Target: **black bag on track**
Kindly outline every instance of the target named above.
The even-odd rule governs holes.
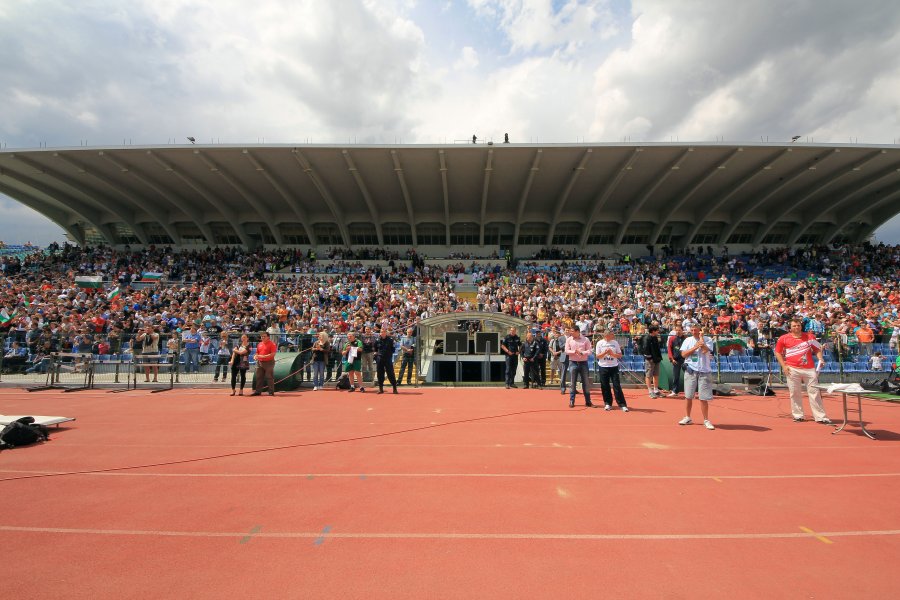
[[[351,387],[349,376],[344,373],[339,379],[336,385],[337,389],[345,390],[349,390]]]
[[[23,417],[5,426],[0,433],[0,449],[29,445],[49,440],[49,436],[47,428],[43,425],[35,424],[33,417]]]

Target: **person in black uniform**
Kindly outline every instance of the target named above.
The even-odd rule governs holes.
[[[549,354],[549,347],[548,332],[545,330],[537,336],[537,341],[539,348],[535,363],[540,379],[540,385],[542,389],[545,386],[546,382],[546,372],[547,358]]]
[[[540,346],[538,341],[530,331],[526,334],[526,338],[521,348],[521,355],[523,362],[523,369],[524,373],[523,380],[525,389],[532,387],[537,388],[541,387],[540,377],[537,364],[538,356],[540,350]]]
[[[515,327],[511,327],[507,336],[505,336],[501,342],[501,351],[505,354],[506,370],[506,388],[516,388],[514,381],[518,364],[518,356],[521,346],[521,338],[517,335],[517,331]]]
[[[387,328],[382,328],[379,337],[375,339],[373,346],[375,355],[375,359],[377,374],[377,381],[379,389],[378,394],[382,394],[385,374],[393,387],[393,393],[397,395],[397,383],[394,372],[393,363],[393,357],[395,349],[395,341],[390,335],[389,337]]]

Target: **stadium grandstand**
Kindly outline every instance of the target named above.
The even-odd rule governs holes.
[[[80,372],[74,355],[91,357],[91,366],[118,380],[121,365],[138,363],[138,337],[150,327],[159,338],[153,349],[172,383],[226,382],[220,348],[232,349],[240,335],[268,332],[285,353],[303,356],[307,383],[314,339],[323,333],[334,343],[326,361],[329,381],[336,381],[341,370],[340,350],[352,330],[366,339],[366,355],[379,328],[416,342],[405,372],[399,343],[394,356],[397,372],[416,382],[464,381],[463,367],[437,364],[449,361],[448,333],[499,334],[516,325],[549,343],[570,326],[593,338],[612,329],[626,350],[622,368],[639,382],[644,360],[635,343],[655,323],[665,335],[679,325],[699,324],[720,343],[715,365],[720,382],[772,370],[771,345],[795,317],[827,347],[823,377],[841,381],[891,371],[898,352],[900,248],[869,243],[872,232],[900,210],[900,153],[894,147],[802,144],[684,144],[556,145],[470,144],[437,146],[182,146],[56,149],[0,152],[0,190],[61,224],[76,245],[1,248],[0,372],[19,377]],[[473,381],[500,381],[503,375],[471,364]],[[542,383],[553,370],[552,361],[541,366]],[[499,336],[488,341],[497,360]],[[373,382],[371,363],[363,379]]]
[[[656,247],[726,246],[741,253],[755,248],[862,242],[900,210],[900,151],[894,146],[847,144],[663,144],[497,144],[437,145],[185,145],[7,150],[0,152],[0,191],[55,221],[80,245],[101,243],[122,247],[173,246],[186,249],[236,245],[248,249],[290,246],[320,252],[332,247],[377,247],[404,252],[412,246],[428,257],[445,257],[454,252],[487,257],[495,252],[521,259],[554,249],[585,255],[620,253],[641,256]]]

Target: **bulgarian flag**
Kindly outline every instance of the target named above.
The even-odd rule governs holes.
[[[158,272],[149,272],[142,272],[141,282],[152,282],[159,281],[162,277],[164,273]]]
[[[0,310],[0,326],[7,323],[17,316],[17,310],[14,310],[12,314],[9,314],[5,308]]]
[[[117,286],[108,292],[106,297],[108,301],[112,301],[117,298],[121,296],[121,291],[119,287]]]
[[[747,345],[746,342],[739,338],[724,338],[716,341],[715,344],[718,354],[723,355],[727,355],[736,350],[740,352],[747,349]]]
[[[79,287],[85,289],[98,289],[102,287],[102,277],[98,276],[75,276],[75,284]]]

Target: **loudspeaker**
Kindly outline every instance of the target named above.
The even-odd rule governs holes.
[[[455,354],[468,354],[468,336],[467,332],[445,332],[444,349],[444,355]]]
[[[492,354],[500,354],[500,337],[498,332],[475,332],[475,354],[485,354],[488,344],[490,344],[490,350]]]

